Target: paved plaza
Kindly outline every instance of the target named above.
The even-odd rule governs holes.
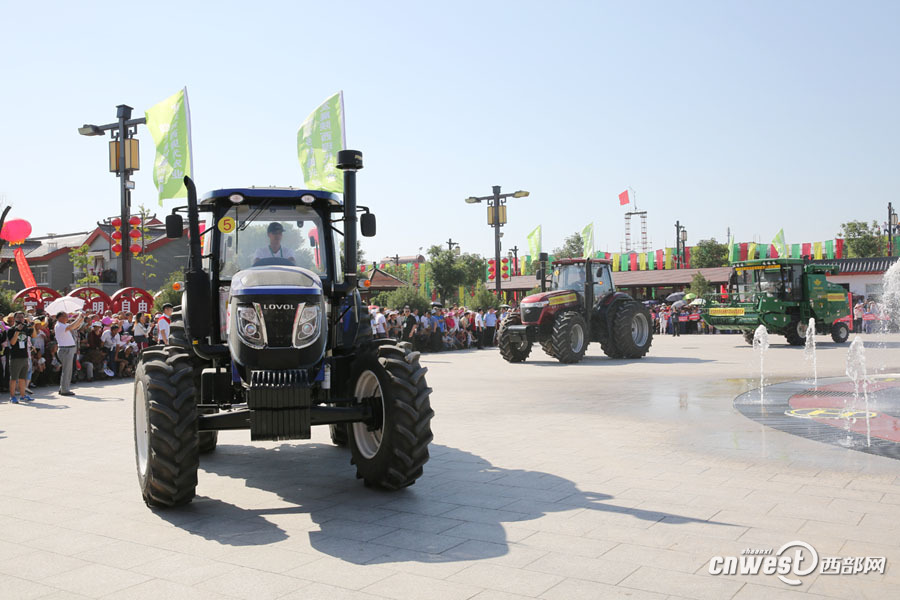
[[[77,397],[63,398],[42,389],[30,406],[0,402],[0,598],[307,599],[373,598],[442,600],[535,598],[558,600],[619,598],[656,599],[892,598],[900,587],[900,463],[895,452],[870,453],[859,449],[860,425],[849,418],[841,435],[856,436],[845,446],[805,434],[828,426],[812,391],[812,364],[777,336],[765,357],[766,384],[794,386],[778,397],[807,427],[782,427],[782,405],[745,410],[759,387],[759,357],[737,335],[657,337],[646,360],[611,361],[593,344],[583,364],[563,366],[535,349],[527,364],[506,364],[495,350],[424,355],[432,394],[434,442],[424,476],[413,486],[396,494],[367,489],[355,478],[347,450],[330,445],[327,428],[314,428],[312,441],[250,444],[248,432],[222,432],[216,453],[202,457],[197,499],[185,508],[153,511],[142,504],[133,457],[131,387],[128,382],[77,386]],[[886,557],[884,573],[831,574],[815,571],[791,587],[774,575],[710,575],[710,558],[736,556],[748,549],[777,549],[791,541],[807,542],[822,557]],[[817,369],[825,408],[840,410],[854,401],[840,378],[845,378],[847,348],[819,337]],[[900,370],[900,336],[867,336],[868,373],[887,386]],[[893,449],[890,428],[876,423],[877,444]],[[871,412],[885,414],[875,390]]]

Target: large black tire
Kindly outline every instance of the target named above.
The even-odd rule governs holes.
[[[794,346],[800,346],[805,345],[806,324],[797,319],[793,319],[788,325],[784,334],[788,343]]]
[[[831,334],[832,338],[835,343],[842,344],[846,343],[848,341],[850,333],[849,328],[845,322],[837,322],[832,325]]]
[[[603,324],[597,324],[597,335],[602,351],[610,358],[617,359],[624,358],[624,354],[617,346],[608,328]]]
[[[429,459],[428,447],[433,437],[430,427],[433,412],[430,406],[430,390],[427,386],[425,376],[428,369],[419,365],[419,353],[411,351],[408,345],[383,344],[360,353],[353,366],[350,391],[356,398],[381,397],[381,428],[370,432],[364,423],[354,423],[347,427],[352,456],[351,463],[356,465],[358,478],[363,479],[366,485],[391,490],[397,490],[413,484],[423,473],[423,466]]]
[[[134,399],[135,449],[138,475],[142,496],[147,505],[153,507],[172,507],[190,502],[195,495],[199,457],[198,414],[194,399],[195,391],[192,377],[193,365],[189,354],[174,346],[148,348],[141,356],[136,370]]]
[[[652,328],[652,321],[648,309],[640,303],[635,301],[626,301],[621,303],[612,320],[612,338],[616,347],[621,353],[623,358],[636,359],[646,355],[652,344],[653,333]]]
[[[200,403],[201,381],[201,371],[207,364],[194,353],[187,335],[185,329],[181,306],[174,307],[170,325],[169,344],[180,348],[190,355],[194,369],[193,379],[196,396],[195,402]],[[218,431],[205,431],[199,433],[199,450],[201,454],[213,452],[217,445]],[[200,414],[215,414],[218,409],[203,409]]]
[[[524,362],[530,354],[532,347],[532,342],[525,342],[515,343],[509,338],[508,331],[509,325],[521,325],[521,319],[519,315],[512,315],[501,321],[498,331],[498,346],[501,356],[507,361],[513,363]]]
[[[744,331],[743,333],[743,337],[746,343],[747,343],[752,346],[753,344],[754,336],[755,332],[753,331]]]
[[[554,355],[558,361],[567,364],[577,363],[583,359],[588,343],[587,329],[584,319],[578,312],[569,311],[557,315],[553,325],[553,330],[551,340]]]
[[[547,338],[540,341],[541,348],[547,355],[553,358],[557,358],[554,354],[552,343],[552,338]]]
[[[345,424],[331,424],[329,426],[332,443],[340,447],[347,447],[349,435],[348,430],[348,426]]]

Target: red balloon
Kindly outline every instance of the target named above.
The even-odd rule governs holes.
[[[129,224],[134,227],[140,225],[141,221],[140,217],[136,216],[132,216],[129,220]]]
[[[6,222],[0,232],[0,238],[7,241],[11,244],[19,244],[23,243],[33,230],[30,223],[23,219],[13,219]]]
[[[129,236],[134,239],[140,238],[142,234],[141,233],[141,232],[136,229],[131,229],[129,232]]]
[[[138,254],[141,250],[141,246],[138,244],[132,244],[130,247],[130,251],[134,254]]]

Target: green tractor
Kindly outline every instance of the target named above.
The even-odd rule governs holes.
[[[845,344],[849,337],[850,298],[848,292],[842,287],[827,281],[826,275],[835,273],[838,267],[831,265],[811,264],[802,259],[779,258],[742,261],[733,264],[734,270],[729,283],[727,293],[708,296],[701,312],[702,318],[711,326],[721,329],[742,331],[746,341],[752,345],[754,333],[759,325],[764,325],[768,332],[785,336],[790,345],[804,345],[810,318],[815,319],[815,334],[831,334],[834,343]]]
[[[189,503],[195,494],[200,454],[215,450],[219,430],[249,430],[251,440],[309,440],[313,426],[329,426],[333,443],[349,446],[356,474],[367,485],[394,491],[413,484],[422,474],[432,436],[430,393],[418,355],[409,344],[373,339],[370,318],[357,290],[356,244],[358,223],[363,236],[375,235],[375,216],[356,204],[356,172],[363,167],[360,152],[344,150],[337,153],[337,167],[343,170],[344,200],[329,192],[288,188],[242,188],[215,190],[198,202],[194,183],[186,176],[187,206],[177,208],[165,219],[168,238],[182,237],[186,212],[191,243],[182,304],[171,317],[169,344],[147,348],[141,355],[135,374],[134,409],[136,463],[141,494],[148,506],[167,507]],[[343,235],[344,247],[351,250],[342,259],[335,233]],[[201,213],[213,225],[200,233]]]

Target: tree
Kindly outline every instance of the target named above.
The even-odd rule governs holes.
[[[481,281],[477,283],[475,291],[475,295],[470,302],[471,306],[468,308],[472,308],[475,310],[482,309],[487,310],[490,308],[498,308],[500,303],[498,297],[492,292],[486,289]]]
[[[81,286],[99,282],[99,276],[90,272],[90,267],[92,263],[92,259],[89,255],[90,248],[87,244],[71,250],[68,253],[73,265],[74,273],[81,276],[76,279],[75,283]]]
[[[20,301],[16,301],[13,299],[17,292],[14,290],[0,290],[0,314],[6,315],[17,310],[24,310],[24,304]]]
[[[177,282],[184,282],[184,273],[182,269],[178,269],[170,274],[163,286],[158,292],[158,295],[154,295],[154,312],[162,312],[162,306],[167,303],[177,306],[181,304],[182,298],[182,291],[177,291],[173,289],[173,284]]]
[[[356,243],[357,251],[357,265],[363,265],[365,262],[365,253],[362,247],[361,242],[358,238]],[[340,253],[342,260],[345,255],[345,244],[343,239],[341,239],[340,244]]]
[[[560,248],[555,248],[553,252],[555,259],[566,258],[581,258],[584,253],[584,243],[580,232],[575,232],[575,233],[565,238],[563,246]]]
[[[481,257],[469,253],[458,255],[440,245],[432,245],[427,252],[430,258],[429,265],[434,284],[441,298],[446,299],[456,297],[460,286],[471,287],[482,281],[484,277],[485,260]]]
[[[699,272],[694,274],[688,293],[692,293],[701,298],[708,294],[712,291],[712,286],[708,280]]]
[[[400,310],[405,306],[409,306],[411,310],[418,309],[422,313],[430,308],[430,300],[424,296],[424,292],[418,290],[412,286],[404,286],[393,291],[387,292],[381,292],[371,299],[373,304],[386,307],[393,310]]]
[[[706,268],[727,266],[728,262],[728,246],[718,242],[713,238],[706,240],[701,240],[695,246],[691,248],[691,266],[694,268]]]
[[[153,237],[149,232],[149,227],[145,224],[150,218],[149,212],[142,203],[139,207],[139,212],[142,223],[135,228],[142,235],[133,242],[141,246],[143,251],[134,256],[134,260],[141,265],[143,275],[145,280],[149,280],[156,277],[156,273],[152,270],[158,262],[155,256],[146,251],[148,243]],[[123,248],[123,252],[128,250]]]
[[[885,254],[885,241],[882,235],[882,231],[877,222],[873,220],[870,227],[863,221],[850,221],[841,225],[841,231],[838,235],[844,238],[848,247],[849,257],[862,258],[878,257]]]

